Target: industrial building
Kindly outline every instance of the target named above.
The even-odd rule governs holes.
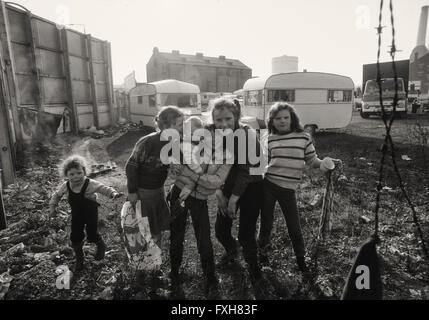
[[[290,56],[285,55],[278,57],[276,57],[272,58],[272,74],[288,73],[293,72],[298,72],[298,57],[294,56]]]
[[[397,76],[403,79],[409,102],[412,102],[416,98],[425,105],[429,105],[429,50],[426,44],[426,39],[428,23],[429,6],[422,6],[417,33],[417,37],[416,46],[411,53],[409,60],[404,60],[396,61]],[[363,92],[365,89],[365,84],[368,79],[376,79],[377,75],[377,64],[375,63],[363,65]],[[394,71],[392,67],[392,61],[388,62],[380,63],[381,78],[394,78]]]
[[[417,37],[417,41],[416,46],[413,50],[410,57],[409,74],[410,85],[409,86],[409,96],[417,98],[423,102],[429,102],[429,51],[426,42],[427,27],[429,6],[423,6],[421,12]]]
[[[168,79],[174,79],[194,84],[199,86],[201,92],[232,92],[242,88],[245,81],[252,77],[252,70],[240,61],[235,59],[229,59],[222,55],[218,57],[209,57],[205,56],[201,53],[196,53],[195,55],[183,54],[176,50],[167,53],[161,52],[155,47],[152,55],[146,66],[147,76],[147,82],[151,82]]]

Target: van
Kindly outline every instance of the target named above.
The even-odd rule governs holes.
[[[360,113],[361,117],[366,119],[371,115],[381,115],[382,111],[380,103],[379,90],[379,86],[376,80],[367,80],[362,100],[362,107]],[[385,112],[393,112],[393,102],[395,94],[395,83],[394,78],[383,78],[381,86],[382,90],[383,104]],[[398,102],[396,108],[396,116],[404,116],[407,112],[407,101],[403,78],[397,78],[398,82]]]

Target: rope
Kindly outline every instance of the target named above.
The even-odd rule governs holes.
[[[321,246],[321,242],[325,240],[331,229],[331,213],[333,209],[333,203],[335,193],[334,191],[340,177],[343,173],[343,164],[341,160],[333,159],[335,164],[335,168],[327,173],[327,183],[325,188],[322,208],[322,212],[320,220],[318,232],[312,234],[312,239],[309,246],[314,248],[311,255],[311,259],[313,263],[313,268],[314,272],[311,276],[311,280],[314,284],[315,279],[317,279],[319,274],[319,260],[318,262]]]
[[[332,228],[332,222],[331,215],[333,208],[333,206],[335,191],[334,187],[337,183],[339,178],[343,172],[343,165],[341,160],[334,159],[335,169],[327,172],[327,182],[326,187],[324,193],[321,218],[319,225],[319,230],[318,239],[325,239],[329,234]]]

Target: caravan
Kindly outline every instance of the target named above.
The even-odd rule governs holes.
[[[353,107],[353,98],[354,82],[348,77],[334,74],[314,72],[295,72],[272,75],[267,78],[252,78],[246,81],[243,87],[244,95],[244,103],[243,112],[244,120],[255,123],[257,122],[260,128],[266,128],[265,122],[269,109],[275,102],[284,101],[289,103],[294,106],[300,118],[302,125],[313,130],[318,129],[326,129],[341,128],[346,126],[351,122]]]
[[[163,80],[150,83],[143,83],[137,84],[134,88],[130,90],[130,111],[131,121],[136,123],[141,122],[147,126],[153,127],[155,117],[162,107],[172,105],[179,107],[184,113],[186,117],[196,115],[201,116],[201,101],[199,86],[176,80],[168,79],[170,80]]]

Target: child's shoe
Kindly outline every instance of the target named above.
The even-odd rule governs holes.
[[[105,254],[106,246],[103,240],[104,239],[100,239],[97,243],[96,241],[97,250],[95,256],[95,260],[98,261],[104,259]]]

